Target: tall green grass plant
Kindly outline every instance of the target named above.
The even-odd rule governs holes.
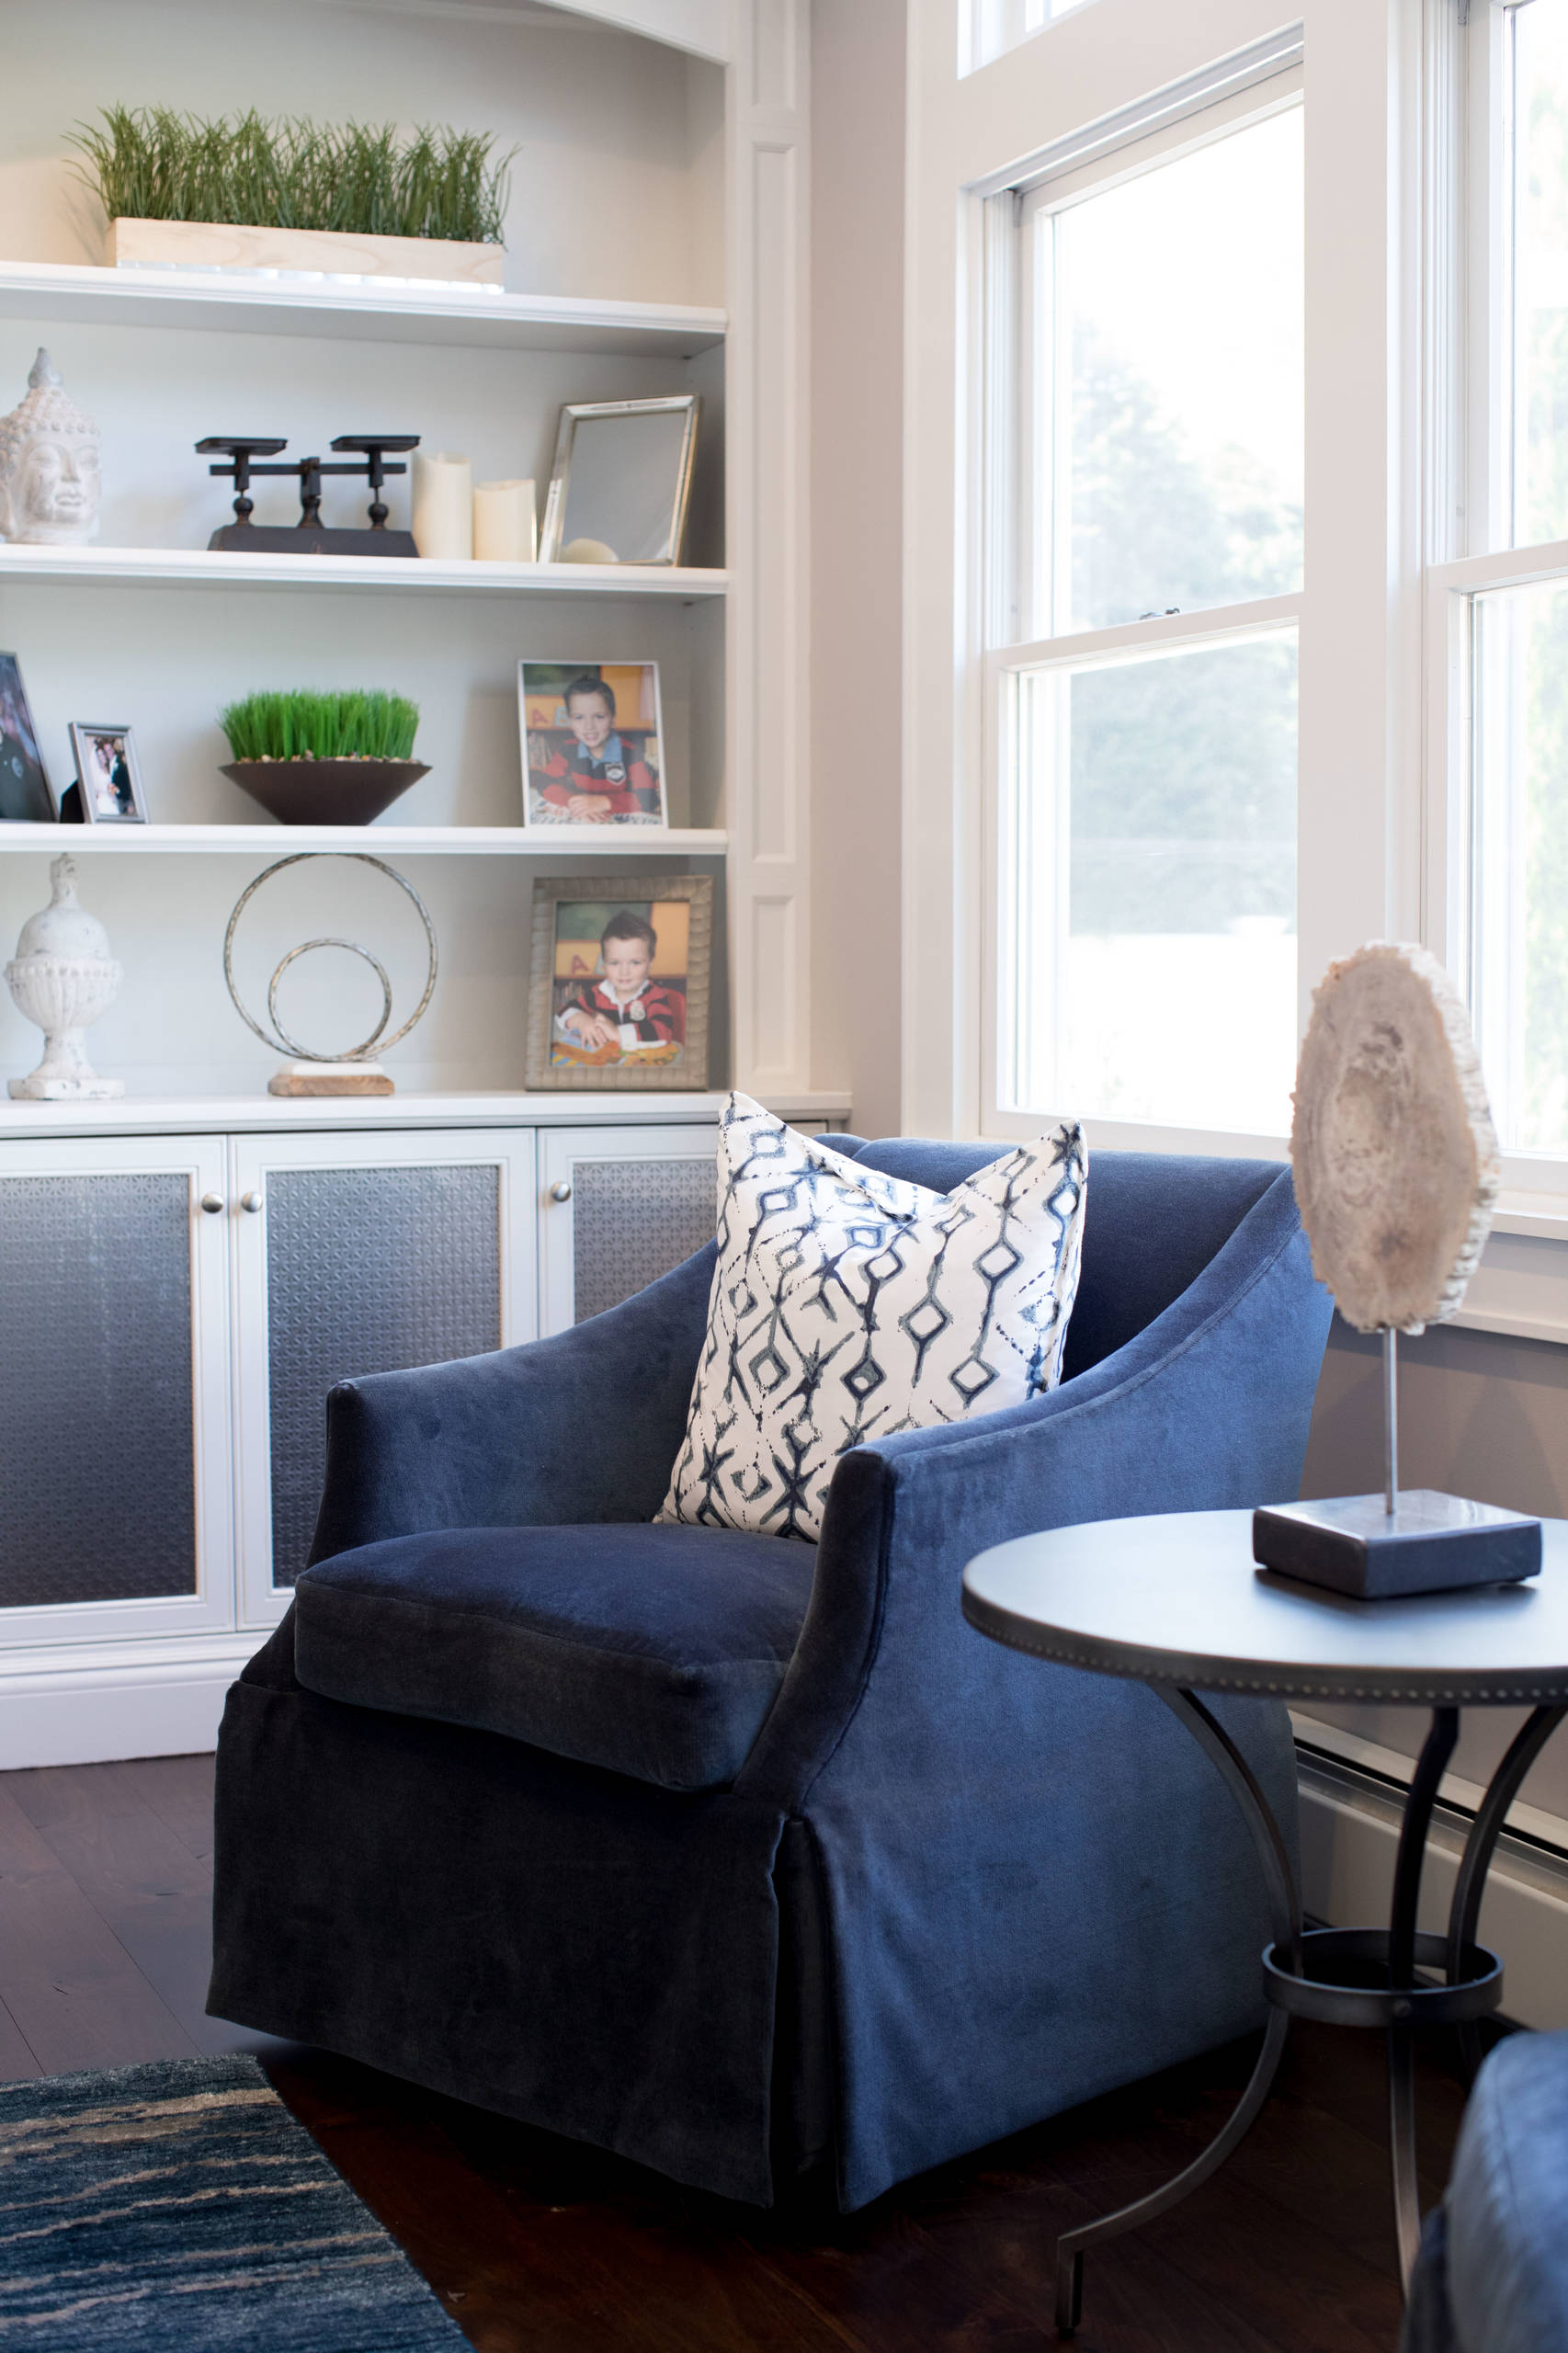
[[[97,125],[79,124],[67,139],[85,158],[75,167],[110,218],[158,219],[502,244],[512,155],[494,157],[495,135],[418,126],[401,142],[395,127],[348,124],[334,128],[294,119],[265,120],[253,110],[236,119],[205,119],[163,108],[110,107]]]
[[[419,715],[416,704],[398,695],[369,691],[332,694],[302,690],[258,692],[222,710],[219,720],[235,760],[335,759],[354,757],[403,760],[411,758]]]

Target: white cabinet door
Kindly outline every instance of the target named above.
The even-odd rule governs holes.
[[[192,1633],[234,1623],[229,1393],[228,1201],[222,1139],[215,1138],[0,1141],[0,1647]]]
[[[558,1332],[621,1302],[693,1254],[714,1236],[717,1207],[717,1129],[711,1125],[543,1130],[540,1138],[540,1321],[541,1333]]]
[[[230,1147],[235,1203],[235,1313],[241,1593],[245,1623],[265,1623],[280,1614],[309,1551],[322,1487],[327,1392],[338,1380],[473,1355],[534,1336],[535,1327],[534,1138],[531,1131],[445,1131],[232,1138]]]

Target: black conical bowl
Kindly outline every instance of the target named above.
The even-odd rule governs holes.
[[[239,760],[222,766],[222,773],[242,788],[272,816],[288,825],[367,825],[430,770],[420,761],[369,758],[286,760]]]

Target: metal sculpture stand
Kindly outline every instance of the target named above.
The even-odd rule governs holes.
[[[1508,1812],[1528,1772],[1568,1709],[1555,1703],[1536,1708],[1496,1769],[1466,1841],[1445,1936],[1416,1929],[1425,1847],[1442,1776],[1458,1738],[1460,1709],[1435,1707],[1401,1825],[1389,1928],[1301,1930],[1300,1904],[1287,1849],[1260,1786],[1244,1757],[1202,1701],[1191,1690],[1153,1687],[1213,1761],[1240,1809],[1263,1867],[1275,1938],[1263,1956],[1265,1992],[1272,2009],[1262,2047],[1238,2104],[1220,2134],[1179,2176],[1148,2196],[1058,2238],[1056,2249],[1056,2325],[1060,2336],[1073,2335],[1081,2314],[1084,2252],[1155,2219],[1199,2186],[1234,2152],[1266,2102],[1282,2054],[1291,2015],[1340,2026],[1383,2029],[1388,2043],[1392,2187],[1402,2292],[1407,2292],[1421,2234],[1415,2127],[1414,2032],[1418,2026],[1458,2025],[1471,2074],[1480,2058],[1478,2020],[1499,2007],[1503,1988],[1502,1962],[1475,1940],[1488,1868]],[[1369,1987],[1339,1981],[1369,1966],[1385,1972],[1387,1984]],[[1393,1494],[1396,1449],[1392,1417],[1386,1471]],[[1416,1970],[1442,1970],[1437,1984]]]
[[[224,937],[223,963],[225,981],[235,1008],[253,1033],[273,1050],[295,1060],[269,1081],[268,1092],[285,1096],[392,1094],[395,1086],[374,1056],[403,1039],[422,1017],[433,996],[438,968],[437,943],[428,913],[415,888],[394,868],[366,853],[304,852],[276,861],[249,884],[233,907]],[[286,869],[324,857],[343,857],[376,869],[397,885],[411,901],[424,929],[427,950],[427,974],[423,992],[411,1016],[389,1036],[386,1032],[393,1009],[393,992],[388,973],[378,959],[359,943],[329,935],[301,942],[284,954],[272,973],[267,995],[271,1030],[259,1024],[243,1000],[234,977],[233,954],[235,933],[245,906],[267,881]],[[290,1035],[278,1015],[278,999],[281,979],[290,965],[309,951],[334,947],[359,957],[376,974],[382,987],[381,1016],[369,1035],[356,1046],[330,1056],[320,1054]]]

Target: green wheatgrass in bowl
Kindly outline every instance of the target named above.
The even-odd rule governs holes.
[[[235,761],[267,761],[358,759],[404,761],[411,759],[419,716],[418,706],[404,697],[378,691],[331,693],[299,690],[258,692],[224,709],[218,717]]]

